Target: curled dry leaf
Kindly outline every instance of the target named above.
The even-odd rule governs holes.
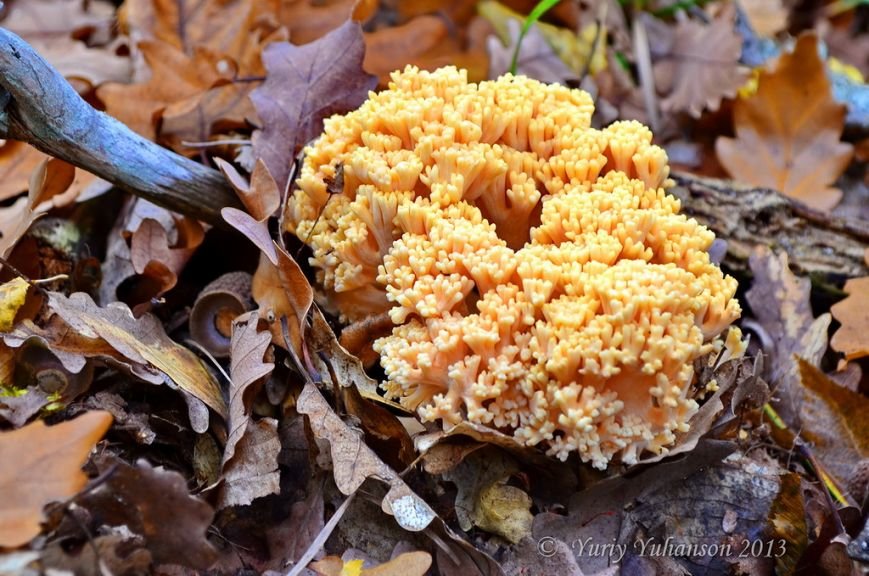
[[[848,293],[848,297],[831,307],[832,316],[842,325],[831,338],[830,344],[833,349],[845,355],[846,359],[851,360],[869,356],[869,312],[869,277],[849,279],[844,286],[844,291]]]
[[[218,158],[216,163],[232,186],[248,212],[227,206],[220,211],[224,220],[254,243],[274,266],[278,264],[278,259],[266,221],[279,209],[281,193],[275,181],[262,159],[257,160],[249,183],[230,163]]]
[[[349,495],[355,492],[367,478],[374,477],[388,484],[390,488],[382,502],[382,511],[393,516],[401,527],[412,532],[418,532],[429,526],[436,517],[435,513],[423,499],[416,495],[397,473],[382,461],[363,441],[362,433],[350,427],[334,412],[315,385],[308,382],[297,400],[298,413],[308,415],[314,436],[330,443],[336,485],[343,494]]]
[[[827,332],[831,319],[827,312],[814,319],[809,299],[811,286],[809,279],[796,277],[789,271],[787,253],[776,255],[764,247],[759,247],[750,257],[749,264],[754,276],[754,282],[746,294],[746,298],[759,323],[772,340],[772,348],[765,351],[769,357],[771,387],[775,398],[773,406],[781,416],[794,430],[798,430],[802,408],[803,395],[796,355],[815,365],[819,363],[827,345]]]
[[[149,313],[136,320],[126,305],[115,302],[104,308],[99,308],[87,294],[75,293],[68,297],[51,291],[48,298],[48,307],[56,313],[73,329],[88,338],[101,338],[126,358],[135,363],[150,366],[166,375],[167,379],[187,394],[203,402],[223,418],[227,418],[227,408],[219,384],[195,354],[171,340],[166,334],[160,321]]]
[[[46,347],[60,360],[67,371],[76,374],[85,368],[87,358],[96,358],[118,367],[145,381],[157,384],[163,383],[163,376],[148,364],[139,364],[125,357],[104,340],[100,338],[89,338],[72,329],[57,316],[52,316],[42,328],[25,319],[17,325],[14,330],[4,336],[4,342],[10,347],[19,348],[32,343]]]
[[[29,190],[27,198],[19,198],[12,206],[0,209],[0,256],[7,257],[17,242],[27,231],[32,223],[49,209],[52,205],[52,201],[65,193],[75,180],[75,167],[61,160],[45,156],[32,172],[29,178]]]
[[[319,308],[314,307],[312,313],[312,322],[307,338],[307,344],[312,353],[311,358],[314,367],[318,370],[321,381],[336,387],[355,387],[363,398],[389,407],[406,414],[408,410],[396,402],[385,399],[378,391],[378,383],[367,374],[360,360],[341,346],[332,330]],[[328,364],[323,358],[328,358]]]
[[[18,430],[0,433],[0,487],[3,496],[0,500],[0,547],[17,547],[23,545],[39,534],[43,507],[50,502],[66,500],[82,489],[88,480],[81,468],[92,449],[111,426],[112,418],[108,412],[89,412],[71,420],[48,427],[40,420]]]
[[[136,305],[133,310],[138,314],[147,310],[152,299],[157,298],[174,288],[180,275],[187,263],[204,239],[205,231],[198,221],[186,218],[176,220],[177,241],[171,247],[168,233],[161,223],[151,218],[146,218],[141,223],[131,237],[130,258],[134,271],[143,277],[134,298]]]
[[[262,58],[268,73],[265,82],[251,93],[250,97],[264,128],[253,133],[254,155],[263,160],[280,188],[284,189],[288,184],[291,166],[299,150],[322,131],[324,118],[356,108],[376,85],[376,79],[363,71],[362,62],[365,49],[361,28],[356,22],[348,22],[311,44],[298,46],[285,42],[272,43],[263,50]]]
[[[718,160],[731,176],[753,186],[773,188],[816,209],[829,210],[839,203],[842,192],[830,186],[843,172],[852,158],[852,145],[840,141],[846,112],[845,107],[834,101],[824,63],[819,56],[816,36],[804,33],[798,40],[792,54],[782,54],[773,71],[761,71],[756,95],[736,100],[734,110],[735,138],[720,137],[715,143]]]
[[[279,346],[286,347],[279,319],[286,316],[289,320],[290,336],[297,355],[302,358],[302,344],[305,324],[308,313],[313,304],[313,289],[296,261],[281,247],[277,243],[273,243],[278,262],[278,266],[272,265],[265,253],[261,253],[259,265],[253,276],[252,287],[252,294],[262,314],[274,320],[270,326],[274,343]]]
[[[239,198],[250,215],[257,221],[264,221],[275,213],[279,207],[281,192],[268,168],[261,158],[257,160],[249,183],[231,164],[217,157],[215,162],[235,190]]]

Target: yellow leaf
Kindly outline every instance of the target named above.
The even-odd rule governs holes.
[[[16,278],[1,285],[0,286],[0,332],[7,332],[12,329],[16,315],[19,309],[25,302],[29,286],[27,282],[20,278]]]
[[[344,562],[341,572],[341,576],[361,576],[363,568],[363,560],[359,559]]]

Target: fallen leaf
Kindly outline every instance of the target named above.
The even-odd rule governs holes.
[[[225,79],[217,68],[221,57],[210,51],[199,48],[191,56],[168,44],[151,41],[139,43],[139,49],[152,73],[147,81],[134,84],[106,83],[97,88],[97,95],[105,104],[107,113],[116,118],[141,135],[152,140],[157,139],[157,125],[163,113],[170,105],[185,101],[185,105],[193,109],[203,93]],[[203,139],[201,134],[193,134],[190,140]]]
[[[306,342],[311,352],[311,360],[322,382],[337,387],[355,387],[363,398],[392,409],[404,414],[409,413],[407,409],[398,403],[384,398],[378,391],[378,382],[369,376],[359,359],[342,347],[319,308],[314,307],[311,315],[312,319]]]
[[[396,472],[380,460],[374,452],[363,442],[362,433],[349,427],[332,409],[314,384],[307,383],[297,401],[298,413],[308,415],[314,436],[330,443],[336,485],[343,494],[349,495],[355,492],[368,477],[374,477],[390,485],[382,503],[382,511],[393,516],[401,527],[412,532],[424,530],[437,516],[425,501],[415,494]]]
[[[736,138],[719,137],[715,143],[718,160],[732,177],[754,186],[773,188],[816,209],[830,210],[841,200],[842,192],[830,186],[842,173],[850,162],[853,146],[840,141],[846,110],[834,101],[824,65],[818,53],[817,38],[812,34],[804,34],[798,39],[792,54],[782,54],[772,71],[761,71],[757,93],[746,99],[739,98],[734,105],[734,122]]]
[[[280,492],[280,474],[277,460],[281,447],[277,431],[277,420],[270,418],[264,418],[257,421],[247,420],[246,432],[233,447],[234,455],[223,467],[223,482],[219,492],[217,510],[233,506],[241,506],[248,505],[256,499]]]
[[[0,201],[11,198],[27,190],[31,174],[47,157],[44,153],[23,142],[8,140],[0,147]]]
[[[23,2],[8,3],[8,15],[2,21],[3,26],[25,39],[45,59],[66,78],[84,80],[89,88],[106,81],[126,81],[132,72],[129,59],[115,53],[115,45],[111,42],[115,8],[105,0],[31,0]]]
[[[289,518],[267,530],[267,540],[273,567],[282,567],[298,561],[314,541],[325,525],[324,516],[324,499],[323,488],[326,480],[319,474],[311,477],[308,483],[307,495],[304,500],[293,503]]]
[[[4,494],[0,502],[0,546],[14,548],[25,544],[39,534],[43,513],[43,507],[50,502],[66,500],[81,490],[87,482],[87,476],[80,470],[91,450],[111,426],[112,416],[106,412],[90,412],[74,419],[49,427],[40,421],[10,432],[0,432],[0,460],[5,464],[0,471],[0,493]]]
[[[281,247],[275,241],[274,246],[278,260],[278,266],[273,266],[264,253],[261,254],[259,265],[253,276],[252,294],[260,309],[261,314],[278,319],[270,324],[274,343],[279,346],[286,347],[279,318],[288,317],[290,336],[296,353],[299,357],[303,357],[302,342],[307,315],[313,304],[313,290],[297,262]]]
[[[30,285],[21,278],[17,277],[9,281],[0,285],[0,332],[8,332],[12,329],[18,311],[25,302]]]
[[[128,86],[113,85],[111,90],[101,89],[100,97],[106,96],[108,111],[127,123],[133,123],[141,134],[154,139],[153,126],[160,126],[159,140],[181,153],[190,154],[195,151],[184,144],[189,141],[206,141],[215,133],[246,127],[246,119],[254,114],[249,95],[265,72],[259,55],[268,42],[286,39],[284,32],[278,29],[276,18],[281,2],[277,0],[204,0],[191,5],[185,0],[132,0],[124,4],[121,20],[144,60],[134,53],[137,63],[136,84]],[[151,104],[138,110],[123,101],[125,94]],[[154,62],[153,45],[159,45],[163,54],[172,57],[163,62]]]
[[[49,396],[42,389],[36,388],[28,388],[23,394],[19,394],[14,391],[10,393],[0,390],[0,420],[4,421],[14,428],[19,428],[25,425],[28,421],[39,413],[50,401]]]
[[[577,78],[586,73],[597,74],[607,67],[605,50],[607,45],[607,28],[598,29],[596,21],[582,27],[578,23],[568,27],[561,27],[545,22],[537,21],[532,28],[538,31],[542,40],[549,45],[554,53],[572,73]],[[512,45],[515,49],[515,42],[512,38],[511,26],[510,22],[524,23],[526,17],[501,3],[487,0],[478,4],[478,12],[493,25],[498,36],[503,44]],[[540,52],[539,48],[534,52]]]
[[[801,412],[801,433],[812,445],[812,449],[828,472],[837,478],[839,486],[846,486],[860,464],[869,458],[869,420],[865,417],[869,409],[869,400],[862,394],[851,391],[835,383],[816,367],[803,360],[799,360],[799,372],[801,384],[805,387],[803,408]]]
[[[74,167],[62,160],[46,156],[30,174],[28,196],[20,198],[10,207],[0,209],[0,255],[7,257],[18,241],[38,218],[54,206],[54,202],[66,193],[75,180],[76,171]]]
[[[280,23],[286,26],[294,43],[301,45],[316,41],[351,20],[358,22],[363,22],[372,16],[378,5],[378,1],[364,0],[284,0],[281,4],[278,14],[278,19]]]
[[[739,7],[745,15],[753,31],[760,36],[771,38],[775,36],[787,27],[788,19],[788,9],[783,6],[782,0],[740,0],[738,3]]]
[[[249,394],[247,400],[244,396],[253,383],[263,381],[274,369],[274,363],[264,361],[264,356],[272,339],[268,331],[257,332],[258,317],[255,313],[244,319],[240,319],[233,323],[230,357],[231,361],[230,370],[231,381],[229,395],[228,435],[223,457],[224,466],[234,457],[236,444],[242,439],[250,421],[250,412],[252,400]]]
[[[481,41],[479,46],[475,45],[471,37],[464,43],[457,35],[457,30],[441,17],[436,15],[423,15],[397,26],[387,27],[365,33],[365,47],[364,70],[377,75],[379,86],[386,86],[389,82],[391,73],[404,67],[409,64],[415,65],[422,69],[433,70],[442,66],[453,65],[467,70],[471,81],[485,80],[488,69],[488,59]],[[469,37],[472,29],[468,30]]]
[[[281,192],[268,168],[261,158],[257,160],[249,183],[231,164],[217,157],[215,162],[233,187],[248,213],[257,221],[264,221],[275,213],[280,206],[280,200]]]
[[[653,53],[654,63],[653,69],[657,90],[664,96],[661,100],[661,108],[666,112],[688,112],[698,119],[704,110],[717,110],[723,97],[734,97],[739,89],[745,82],[747,75],[739,62],[743,41],[735,29],[735,11],[726,9],[708,24],[703,24],[695,20],[685,19],[678,22],[668,43],[666,53]]]
[[[160,321],[149,313],[135,319],[128,307],[118,302],[113,303],[104,308],[99,308],[87,294],[75,293],[68,297],[58,293],[50,292],[47,305],[71,327],[85,337],[102,339],[126,358],[135,363],[151,366],[166,375],[168,383],[173,383],[184,392],[203,402],[223,418],[227,418],[227,409],[220,387],[210,372],[192,352],[169,339]]]
[[[285,189],[288,184],[291,166],[299,150],[322,131],[323,119],[334,114],[346,112],[359,106],[376,85],[376,79],[363,71],[362,64],[365,49],[361,28],[357,23],[348,22],[317,41],[303,46],[296,46],[287,42],[276,42],[263,49],[262,58],[268,73],[265,82],[251,93],[250,97],[262,122],[262,128],[254,132],[253,139],[254,155],[263,160],[280,188]]]
[[[188,262],[204,239],[205,231],[198,221],[187,218],[179,218],[173,227],[178,240],[170,246],[169,233],[160,222],[151,218],[145,218],[133,233],[130,242],[130,261],[135,272],[142,277],[133,292],[135,296],[124,299],[133,306],[134,312],[138,315],[149,309],[152,299],[158,298],[176,286],[179,276]]]
[[[428,552],[421,551],[402,553],[388,562],[364,569],[362,560],[351,560],[345,561],[338,557],[331,556],[319,561],[311,563],[310,567],[318,573],[324,576],[425,576],[433,560]]]
[[[102,484],[78,498],[77,504],[86,509],[105,526],[126,526],[128,531],[142,536],[155,564],[178,564],[201,570],[208,568],[216,559],[217,553],[205,536],[214,517],[214,511],[206,502],[189,494],[184,477],[177,472],[160,467],[153,467],[144,460],[139,460],[134,467],[113,457],[105,457],[98,462],[100,473],[112,472]]]
[[[102,338],[89,338],[72,329],[57,316],[52,316],[42,327],[35,325],[32,321],[25,319],[16,325],[12,331],[4,335],[4,343],[13,348],[20,348],[32,343],[46,347],[60,360],[66,370],[72,373],[77,373],[84,369],[87,363],[86,358],[97,358],[130,373],[136,377],[154,384],[163,383],[163,375],[148,364],[141,364],[133,362],[123,356]]]
[[[825,313],[814,319],[809,299],[811,287],[810,279],[796,277],[789,271],[787,253],[773,254],[768,248],[758,247],[749,259],[749,265],[754,275],[754,282],[746,294],[746,298],[759,323],[772,341],[772,348],[768,351],[770,366],[770,382],[774,398],[774,408],[793,430],[799,430],[803,398],[797,356],[814,365],[818,365],[827,347],[827,331],[831,320],[830,313]]]
[[[830,340],[830,344],[833,349],[845,355],[846,359],[853,360],[869,355],[869,300],[869,277],[848,279],[843,290],[848,293],[847,297],[830,308],[832,315],[841,325]]]

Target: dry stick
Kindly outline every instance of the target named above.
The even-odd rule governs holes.
[[[19,37],[6,29],[0,28],[0,137],[26,142],[46,153],[89,171],[126,191],[183,214],[214,224],[222,223],[219,211],[225,206],[242,207],[232,189],[219,172],[176,154],[136,134],[120,122],[96,110],[83,100],[62,76]]]

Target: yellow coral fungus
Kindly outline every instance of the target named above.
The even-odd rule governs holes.
[[[602,130],[591,129],[592,100],[585,92],[508,75],[491,82],[468,83],[464,72],[448,67],[429,73],[410,67],[394,75],[388,90],[373,95],[356,111],[327,120],[323,136],[308,148],[297,191],[287,206],[288,227],[313,248],[312,263],[331,304],[348,321],[388,310],[395,327],[391,335],[374,343],[387,376],[385,392],[428,419],[451,425],[464,420],[504,430],[526,445],[542,445],[562,460],[575,450],[581,459],[603,469],[614,456],[630,465],[645,451],[661,454],[685,430],[698,405],[691,395],[694,360],[721,345],[719,335],[739,316],[735,282],[710,261],[707,251],[714,238],[710,231],[679,213],[679,201],[666,193],[669,169],[664,151],[652,143],[652,132],[637,122],[618,122]]]

